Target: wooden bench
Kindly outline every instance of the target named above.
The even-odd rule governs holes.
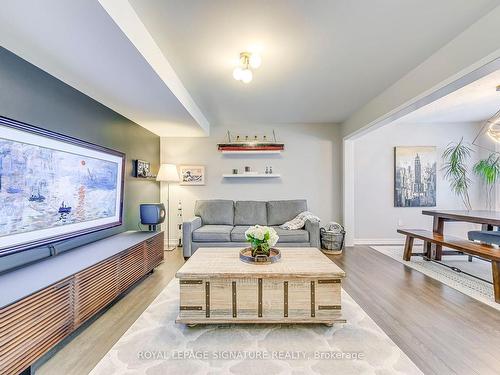
[[[431,245],[443,246],[464,253],[480,257],[491,261],[492,267],[493,284],[495,301],[500,304],[500,249],[494,247],[490,245],[475,242],[448,235],[443,235],[430,231],[424,230],[402,229],[398,229],[397,232],[406,236],[403,259],[409,261],[412,255],[413,244],[415,239],[419,239],[424,241],[424,249],[426,257],[431,258]]]

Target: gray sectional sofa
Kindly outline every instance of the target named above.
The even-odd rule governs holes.
[[[190,257],[199,247],[248,247],[244,234],[248,227],[256,224],[271,226],[276,230],[279,236],[278,246],[285,247],[311,247],[320,248],[320,238],[319,223],[307,221],[304,229],[294,230],[286,230],[279,228],[280,225],[292,219],[302,212],[307,210],[307,200],[284,200],[263,202],[259,201],[206,200],[198,200],[195,206],[195,217],[183,223],[183,253],[185,258]]]

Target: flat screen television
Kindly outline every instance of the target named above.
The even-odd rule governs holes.
[[[0,116],[0,256],[6,255],[120,225],[122,221],[125,154],[120,152]]]

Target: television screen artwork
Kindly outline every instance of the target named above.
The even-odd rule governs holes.
[[[0,120],[0,251],[30,247],[121,224],[121,209],[123,154],[58,135],[53,136],[48,131],[38,132],[28,132],[13,123],[4,126]]]

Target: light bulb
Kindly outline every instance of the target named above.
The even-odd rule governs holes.
[[[242,82],[247,83],[251,82],[253,77],[252,71],[248,69],[243,69],[241,73],[241,78]]]
[[[249,58],[249,65],[254,69],[256,69],[260,67],[262,62],[262,58],[257,54],[251,54]]]
[[[490,125],[487,131],[488,136],[494,141],[498,143],[500,143],[500,124],[498,123],[494,123]]]
[[[233,77],[234,79],[239,81],[242,80],[242,76],[243,70],[241,67],[238,67],[234,69],[233,73]]]

